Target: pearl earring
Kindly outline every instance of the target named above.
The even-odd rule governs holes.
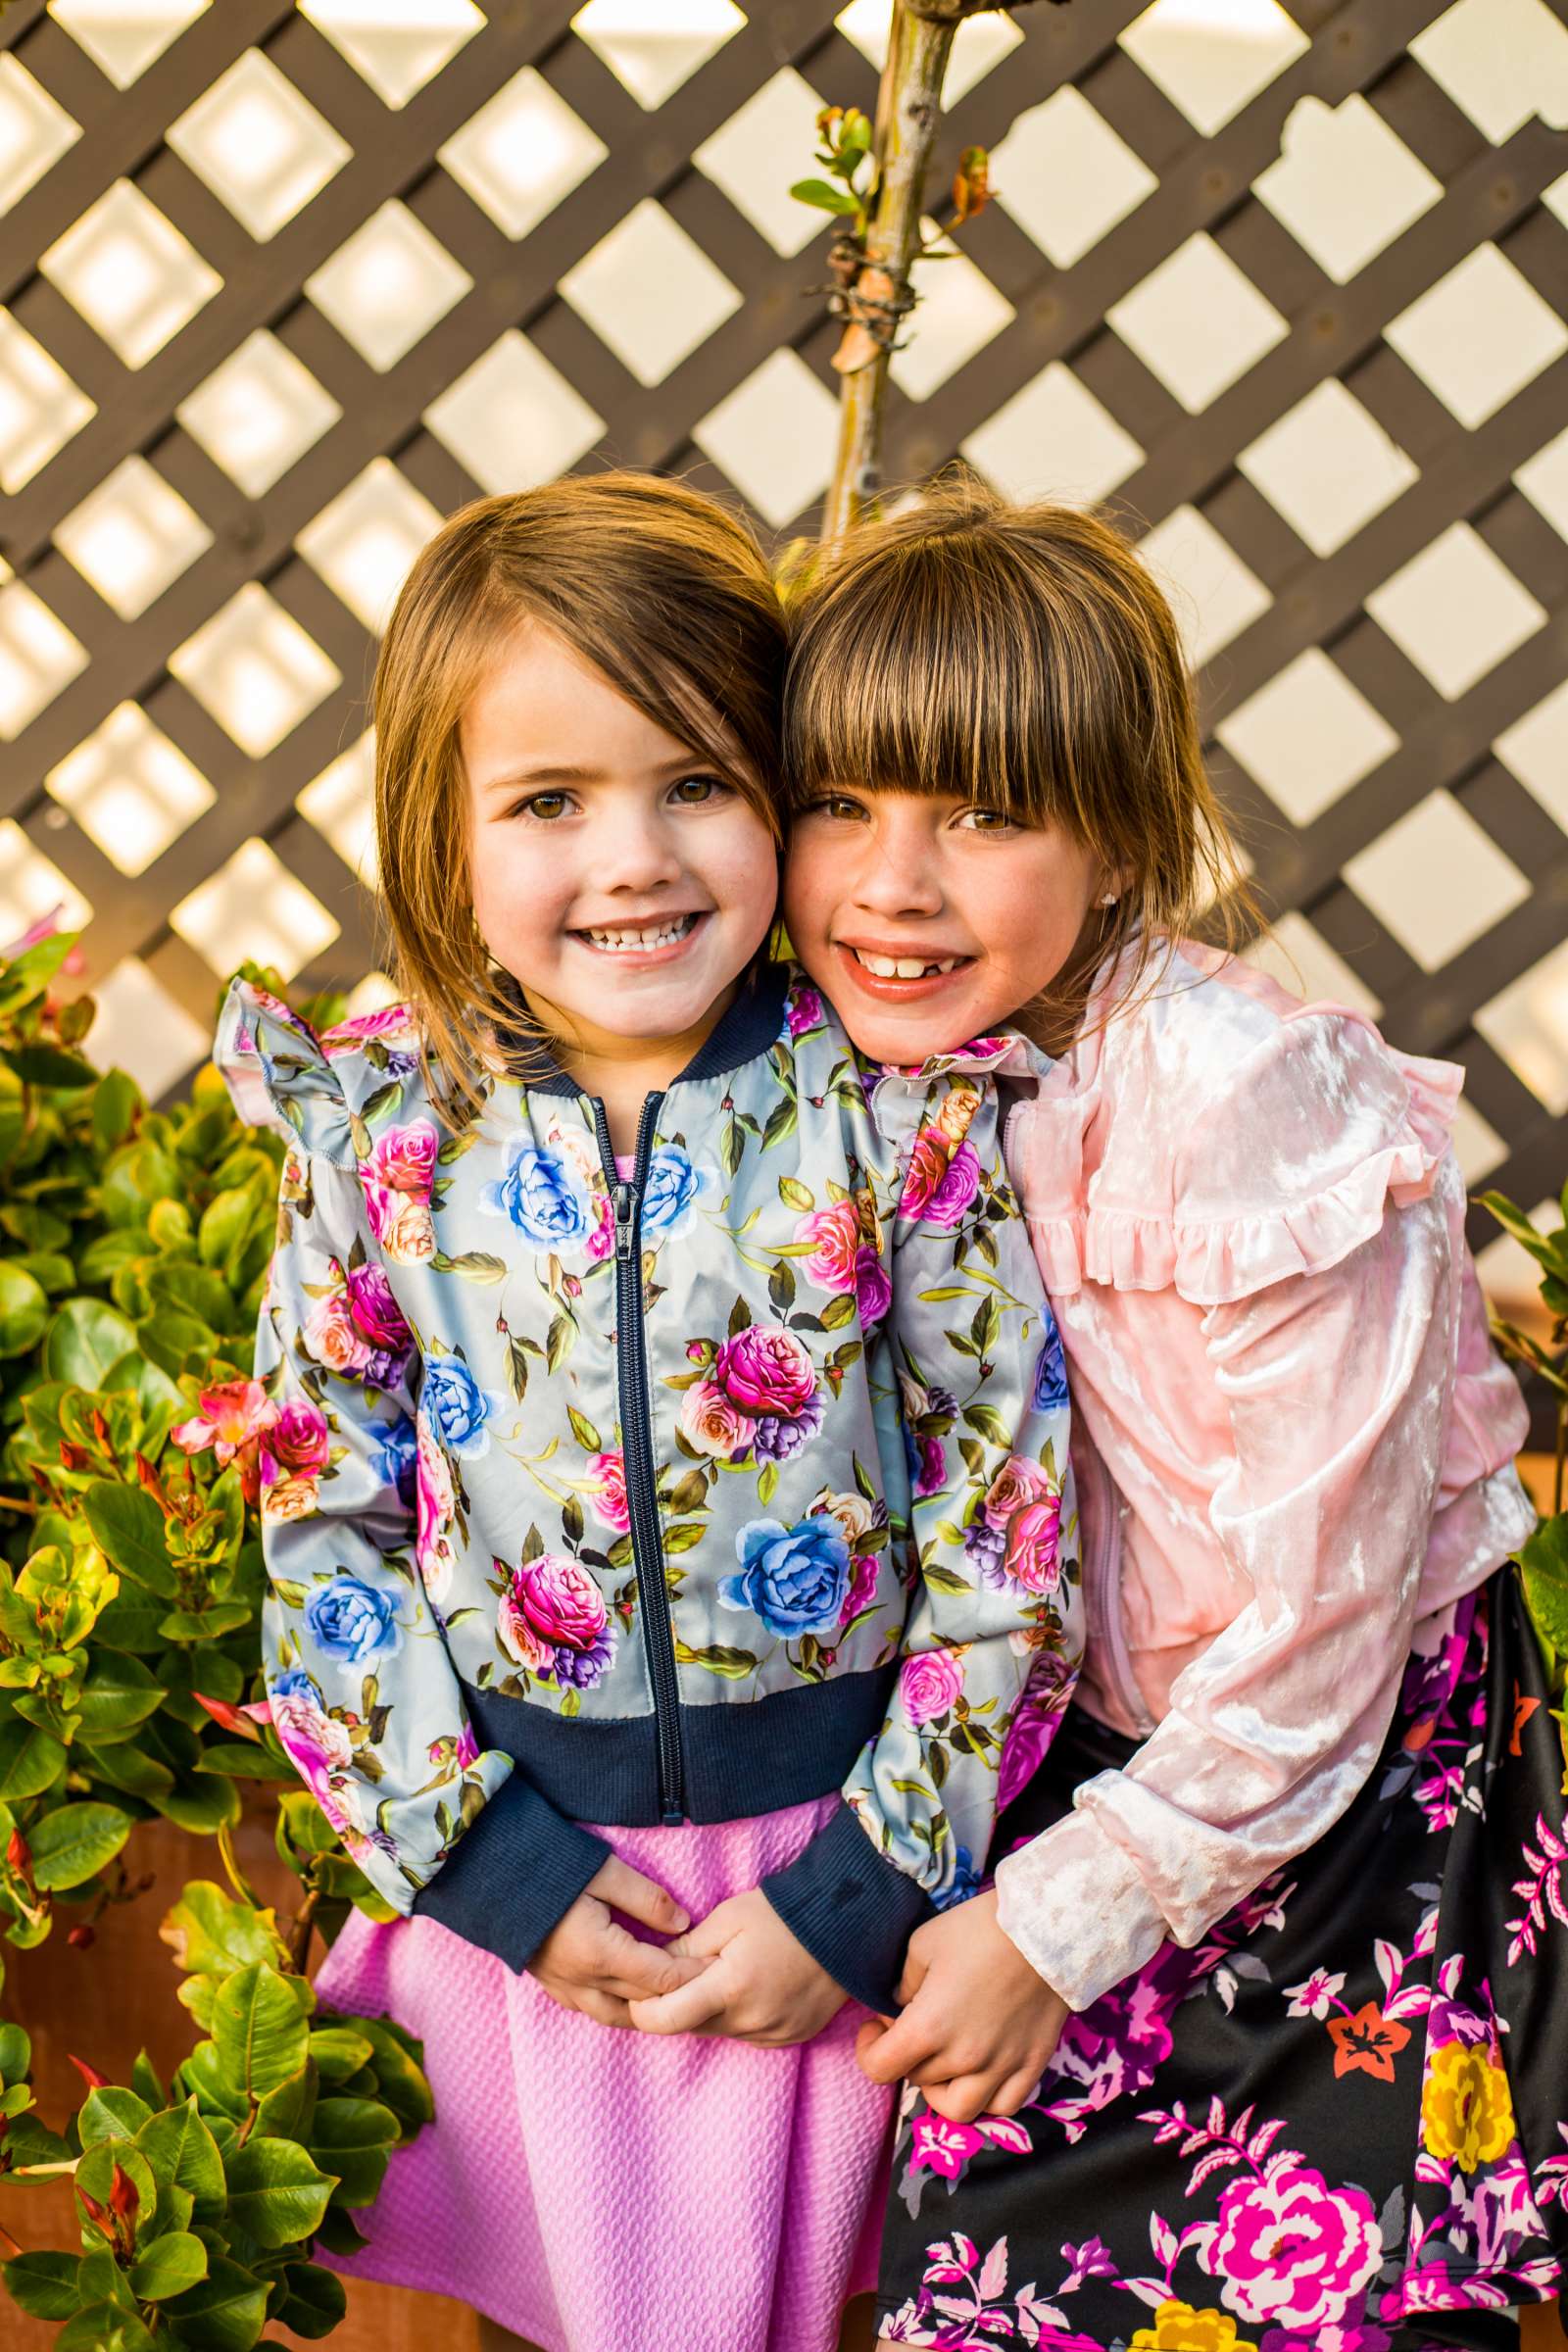
[[[1117,893],[1107,893],[1098,903],[1099,906],[1107,909],[1113,907],[1119,903]]]

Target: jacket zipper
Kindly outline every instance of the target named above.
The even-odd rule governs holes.
[[[659,1511],[646,1351],[641,1250],[642,1197],[655,1123],[664,1097],[662,1092],[646,1097],[639,1121],[631,1180],[619,1177],[603,1100],[592,1098],[598,1147],[614,1212],[618,1395],[629,1519],[644,1643],[655,1702],[660,1816],[662,1825],[679,1825],[685,1818],[684,1778],[675,1653]]]

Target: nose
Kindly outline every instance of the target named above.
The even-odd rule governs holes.
[[[684,867],[671,832],[659,810],[621,805],[607,811],[595,843],[595,880],[603,890],[640,896],[671,887],[680,879]]]
[[[929,917],[941,911],[944,903],[929,813],[918,802],[908,805],[901,797],[896,803],[891,797],[875,805],[875,821],[866,830],[854,879],[853,894],[857,904],[867,912],[886,919]]]

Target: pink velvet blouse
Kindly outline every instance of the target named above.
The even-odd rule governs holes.
[[[1531,1532],[1535,1515],[1511,1463],[1527,1430],[1520,1390],[1491,1347],[1479,1287],[1463,1237],[1465,1192],[1446,1132],[1463,1078],[1453,1065],[1397,1054],[1363,1015],[1330,1004],[1303,1004],[1238,960],[1184,944],[1146,1000],[1094,1025],[1119,992],[1113,975],[1075,1044],[1012,1114],[1005,1145],[1069,1360],[1089,1637],[1080,1702],[1141,1744],[1127,1766],[1082,1785],[1072,1814],[999,1866],[1000,1924],[1075,2010],[1142,1965],[1167,1936],[1190,1947],[1229,1908],[1328,1831],[1369,1777],[1389,1726],[1408,1652],[1436,1647],[1450,1610]]]

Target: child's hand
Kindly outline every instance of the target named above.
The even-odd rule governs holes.
[[[721,1901],[699,1925],[667,1947],[672,1956],[692,1956],[704,1972],[675,1990],[651,1999],[634,1998],[630,2004],[631,2022],[643,2033],[728,2035],[770,2047],[808,2041],[825,2027],[849,1996],[802,1945],[760,1888]]]
[[[707,1968],[707,1961],[680,1956],[667,1947],[641,1942],[612,1917],[612,1906],[652,1929],[673,1935],[689,1927],[688,1915],[663,1888],[613,1855],[600,1869],[537,1949],[527,1971],[556,2002],[611,2026],[630,2028],[629,2001],[671,1992]]]
[[[906,2004],[896,2022],[868,2024],[861,2029],[856,2049],[862,2069],[873,2081],[892,2083],[904,2077],[920,2086],[931,2109],[953,2122],[969,2123],[982,2114],[1011,2115],[1029,2098],[1049,2062],[1070,2011],[997,1924],[997,1893],[989,1890],[927,1921],[911,1936],[899,1993]]]

